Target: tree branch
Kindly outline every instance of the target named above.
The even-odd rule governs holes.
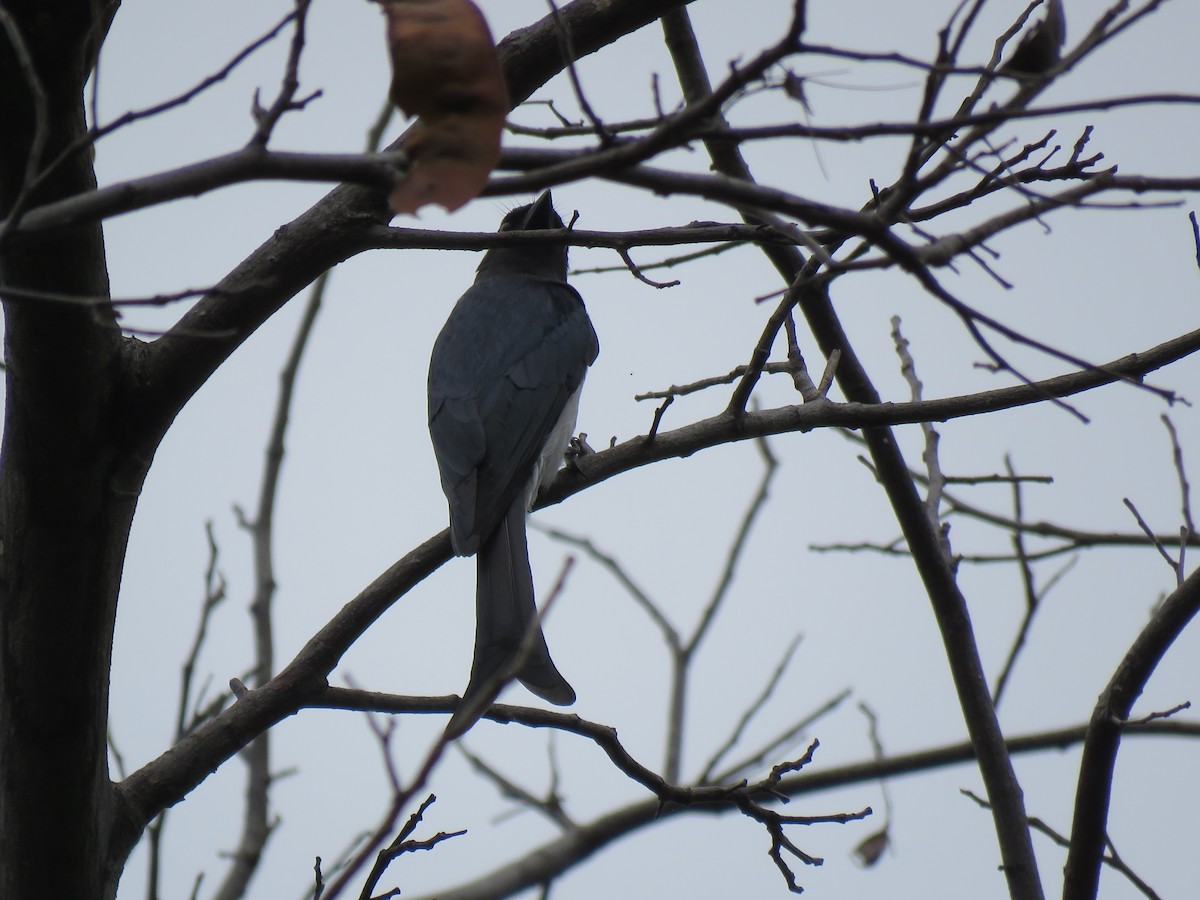
[[[728,788],[701,789],[671,786],[631,757],[620,744],[613,728],[584,720],[573,714],[497,704],[484,716],[494,721],[536,728],[553,728],[581,736],[595,743],[616,767],[656,795],[651,800],[639,801],[582,824],[519,859],[468,884],[436,894],[444,900],[480,900],[509,895],[557,876],[581,859],[637,829],[680,814],[724,814],[730,810]],[[976,759],[974,742],[965,741],[920,751],[807,771],[782,778],[774,789],[782,796],[794,798],[819,792],[889,778],[921,774],[952,765],[970,763]],[[315,707],[386,713],[450,713],[457,698],[409,697],[332,688],[312,700]],[[1020,754],[1066,749],[1083,741],[1089,726],[1081,725],[1009,738],[1005,741],[1009,753]],[[1169,736],[1200,740],[1200,722],[1182,722],[1157,719],[1140,724],[1126,723],[1121,730],[1130,736]]]
[[[1107,839],[1107,820],[1113,776],[1124,723],[1154,670],[1179,635],[1200,609],[1200,570],[1196,570],[1164,601],[1131,646],[1099,698],[1087,729],[1075,797],[1075,807],[1070,846],[1065,869],[1064,900],[1083,900],[1097,896],[1101,862]]]

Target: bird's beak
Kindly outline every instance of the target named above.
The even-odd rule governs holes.
[[[540,229],[548,229],[556,227],[554,221],[554,211],[551,191],[547,188],[536,200],[532,206],[527,217],[527,228]]]

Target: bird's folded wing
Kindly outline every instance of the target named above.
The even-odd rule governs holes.
[[[580,386],[588,366],[598,354],[598,342],[577,293],[565,283],[512,276],[480,281],[464,296],[446,328],[458,332],[449,345],[457,349],[453,357],[439,358],[437,347],[430,377],[430,428],[451,512],[456,552],[475,552],[482,536],[491,533],[520,493],[528,488],[533,467],[572,393]]]

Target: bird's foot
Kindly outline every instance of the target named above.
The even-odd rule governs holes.
[[[564,462],[566,466],[578,469],[578,464],[581,459],[596,452],[587,442],[587,434],[581,432],[579,435],[571,437],[567,448],[564,454]]]

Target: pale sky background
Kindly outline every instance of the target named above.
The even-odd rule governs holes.
[[[820,737],[817,769],[869,758],[871,749],[857,700],[877,710],[885,749],[900,753],[963,739],[964,727],[927,599],[907,560],[806,552],[811,543],[890,541],[899,529],[855,446],[833,432],[773,439],[782,466],[718,624],[697,661],[684,769],[694,772],[720,743],[797,633],[805,638],[773,701],[748,733],[748,749],[848,687],[854,696],[804,738]],[[447,523],[425,424],[425,371],[434,335],[474,272],[474,253],[386,251],[364,254],[336,269],[300,378],[277,514],[277,660],[281,663],[380,571]],[[218,688],[249,666],[250,546],[230,507],[254,508],[278,376],[303,300],[298,297],[237,352],[183,412],[160,450],[142,499],[126,569],[115,649],[112,733],[130,769],[162,753],[172,733],[179,666],[195,628],[206,556],[203,522],[213,519],[231,597],[215,617],[200,668]],[[1186,206],[1148,212],[1063,212],[994,240],[998,269],[1016,288],[1006,292],[966,263],[938,277],[968,302],[1090,360],[1106,361],[1195,328],[1199,282]],[[589,376],[578,423],[597,446],[646,431],[654,409],[632,395],[726,371],[747,360],[769,308],[753,301],[781,286],[759,251],[743,248],[671,273],[682,285],[659,292],[624,274],[574,276],[600,336],[601,356]],[[940,429],[947,474],[996,473],[1009,452],[1022,473],[1055,475],[1055,485],[1027,489],[1027,515],[1085,528],[1133,531],[1125,497],[1162,533],[1179,528],[1179,495],[1159,399],[1127,387],[1111,387],[1076,400],[1090,426],[1048,406],[953,422]],[[761,472],[757,449],[745,443],[629,473],[535,517],[590,538],[617,558],[681,629],[693,627]],[[983,789],[967,766],[891,781],[895,847],[874,870],[857,869],[849,854],[881,821],[793,830],[793,839],[827,864],[797,874],[813,898],[989,898],[1006,896],[990,817],[958,791]],[[1085,721],[1117,661],[1173,577],[1153,549],[1087,553],[1045,603],[1000,712],[1012,734]],[[297,898],[310,891],[313,856],[332,861],[354,833],[373,826],[389,800],[375,742],[360,714],[306,711],[275,729],[274,768],[284,772],[272,800],[281,819],[250,897]],[[553,654],[580,696],[573,712],[617,727],[626,748],[649,765],[660,765],[667,688],[665,651],[645,617],[605,571],[581,558],[546,629]],[[211,284],[328,188],[274,184],[235,187],[106,223],[113,292],[127,298]],[[678,817],[605,849],[554,886],[556,899],[787,896],[763,827],[735,815]],[[171,97],[214,70],[287,11],[286,2],[125,0],[101,59],[100,120]],[[402,600],[349,653],[334,676],[378,691],[446,694],[466,685],[473,628],[474,562],[455,560]],[[1191,896],[1200,799],[1196,743],[1128,740],[1121,749],[1110,827],[1121,856],[1164,897]],[[379,9],[365,2],[316,0],[301,85],[325,96],[280,123],[273,147],[354,153],[385,94],[388,75]],[[886,399],[908,399],[889,338],[890,317],[900,315],[929,398],[1009,384],[972,366],[981,357],[952,317],[899,273],[842,279],[833,294],[857,350]],[[454,885],[555,836],[537,814],[520,814],[452,753],[430,787],[439,796],[418,836],[468,827],[470,834],[397,864],[380,884],[416,896]],[[188,107],[104,138],[96,153],[101,184],[226,153],[249,139],[252,92],[274,95],[287,46],[281,39]],[[1044,97],[1042,103],[1147,91],[1200,92],[1195,56],[1200,6],[1175,0]],[[1126,173],[1195,175],[1200,111],[1178,107],[1029,122],[1014,130],[1024,142],[1055,126],[1068,149],[1086,122],[1097,126],[1091,147]],[[811,198],[858,208],[869,195],[868,179],[889,184],[904,156],[902,141],[833,146],[794,141],[745,148],[758,177]],[[163,896],[183,899],[203,871],[202,898],[216,886],[239,833],[244,767],[233,759],[171,813]],[[929,57],[952,2],[823,1],[809,4],[809,41]],[[909,118],[920,100],[920,78],[910,70],[801,58],[815,125]],[[578,70],[596,111],[608,121],[652,115],[652,74],[670,106],[679,94],[656,26],[583,61]],[[558,209],[587,229],[630,229],[736,217],[717,206],[586,181],[554,190]],[[778,0],[697,0],[691,10],[713,79],[781,34],[791,6]],[[964,567],[961,576],[990,676],[998,674],[1025,602],[1015,567]],[[562,735],[556,742],[566,808],[581,821],[646,796],[586,741]],[[546,733],[482,723],[466,743],[536,794],[548,784]],[[1029,812],[1067,833],[1078,754],[1053,752],[1016,760]],[[1193,629],[1166,659],[1137,708],[1142,714],[1198,698],[1200,639]],[[519,198],[479,200],[452,217],[428,210],[420,220],[431,228],[489,231]],[[883,808],[878,784],[797,799],[794,814]],[[546,14],[543,0],[484,0],[496,39]],[[445,719],[403,719],[396,739],[403,772],[411,773]],[[1024,3],[995,1],[985,11],[964,61],[980,61]],[[799,120],[803,111],[775,95],[749,100],[732,114],[742,124]],[[950,536],[957,553],[1005,552],[1008,537],[956,519]],[[721,389],[676,402],[662,427],[676,427],[719,410],[729,395]],[[545,595],[569,550],[530,534],[538,590]],[[1200,403],[1200,363],[1188,360],[1152,377]],[[1186,405],[1171,411],[1198,479],[1200,418]],[[1046,891],[1058,894],[1063,851],[1035,835]],[[1069,0],[1068,40],[1073,43],[1106,4]],[[181,315],[181,306],[128,313],[127,324],[161,330]],[[138,850],[121,883],[121,900],[144,896],[145,858]],[[966,498],[1007,514],[1007,488],[959,489]],[[536,94],[575,116],[570,87],[559,78]],[[784,378],[760,386],[763,406],[797,402]],[[1059,374],[1060,362],[1012,351],[1031,376]],[[612,251],[572,251],[579,268],[619,263]],[[911,465],[920,464],[920,430],[898,429]],[[1103,898],[1134,896],[1124,879],[1105,871]],[[704,172],[708,161],[700,151],[660,162]],[[543,106],[513,113],[522,124],[554,124]],[[677,251],[634,250],[640,263]],[[537,702],[517,687],[506,701]],[[1062,560],[1038,568],[1046,580]]]

